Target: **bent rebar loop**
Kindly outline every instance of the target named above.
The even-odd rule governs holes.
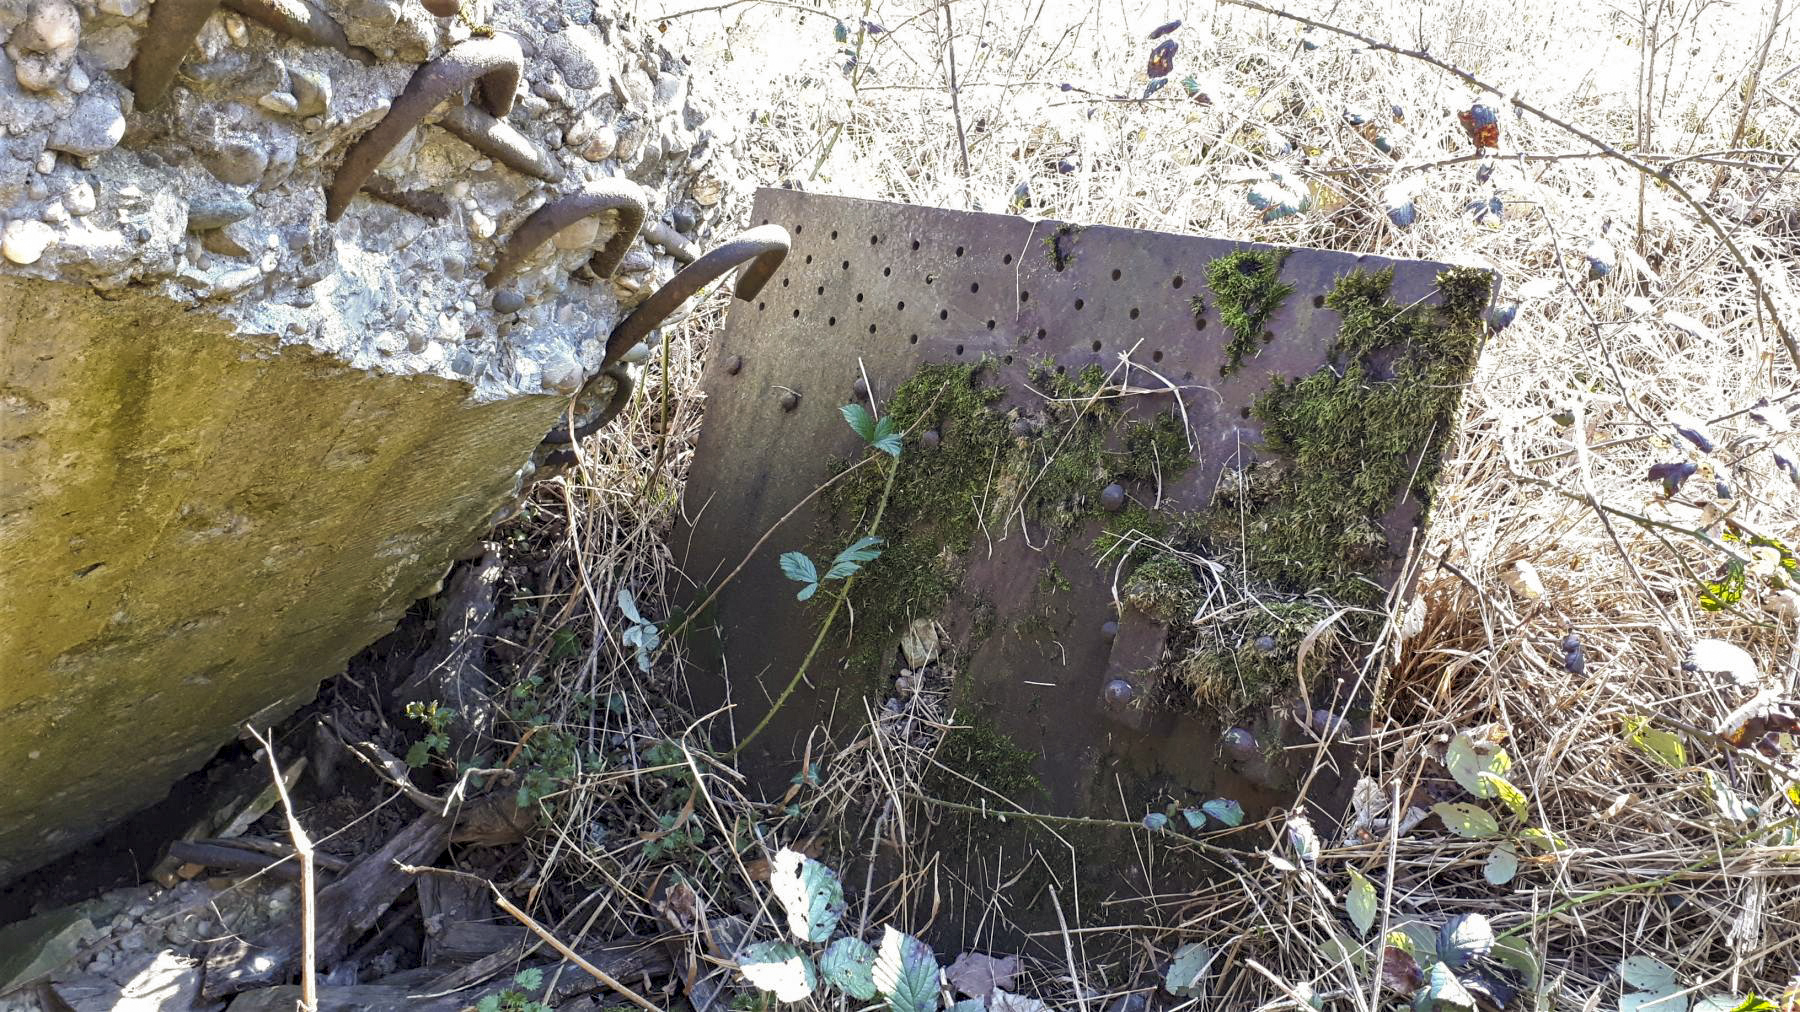
[[[790,248],[790,239],[786,230],[777,225],[763,225],[752,229],[701,256],[678,273],[615,327],[608,339],[602,367],[610,366],[644,338],[687,300],[707,285],[747,261],[754,261],[739,274],[734,291],[735,297],[747,301],[754,298],[783,262]]]
[[[610,278],[635,241],[648,210],[642,188],[625,179],[610,179],[589,184],[583,191],[553,198],[533,212],[517,227],[507,241],[495,266],[485,278],[486,288],[495,289],[515,274],[534,251],[558,232],[584,218],[609,211],[618,212],[617,227],[603,248],[593,256],[590,265],[595,274],[603,278]]]
[[[572,430],[566,423],[560,423],[540,442],[540,447],[569,447],[604,427],[621,414],[631,399],[635,390],[635,381],[626,365],[616,364],[601,371],[585,382],[573,399],[578,402],[601,377],[609,377],[616,383],[613,396],[604,409],[592,418],[578,422]],[[544,462],[545,466],[562,466],[574,460],[574,451],[570,449],[554,451]]]
[[[335,223],[384,157],[445,98],[456,90],[479,79],[480,103],[497,119],[509,114],[523,69],[523,54],[516,39],[497,33],[491,37],[467,39],[416,70],[385,116],[352,144],[327,190],[326,219]]]

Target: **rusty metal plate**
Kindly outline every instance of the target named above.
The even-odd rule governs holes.
[[[1028,390],[1030,364],[1048,359],[1071,374],[1092,363],[1112,372],[1129,351],[1134,387],[1159,387],[1147,369],[1179,388],[1196,462],[1178,481],[1123,489],[1133,500],[1171,511],[1204,508],[1227,468],[1242,467],[1263,433],[1249,406],[1276,380],[1296,380],[1330,365],[1340,317],[1323,300],[1338,280],[1353,271],[1393,270],[1390,298],[1400,305],[1436,305],[1441,264],[1295,249],[1280,266],[1280,280],[1294,288],[1266,324],[1272,337],[1228,377],[1220,374],[1229,333],[1208,280],[1208,264],[1253,244],[1108,227],[1066,228],[1061,223],[765,189],[756,198],[752,222],[783,225],[793,238],[788,260],[754,301],[734,303],[704,379],[707,407],[676,543],[684,571],[704,590],[740,564],[755,541],[862,448],[840,413],[865,375],[879,405],[924,364],[990,361],[985,380],[1007,391],[996,409],[1041,407],[1042,395]],[[1349,749],[1330,750],[1299,720],[1263,713],[1263,733],[1287,752],[1233,762],[1219,709],[1156,705],[1151,686],[1118,687],[1158,660],[1166,627],[1115,602],[1115,568],[1096,564],[1091,544],[1103,521],[1091,518],[1061,539],[1015,524],[991,531],[967,557],[964,589],[994,612],[978,618],[966,608],[935,616],[964,650],[956,670],[959,713],[979,711],[1034,762],[1043,790],[1030,807],[1052,813],[1134,821],[1176,799],[1231,798],[1254,819],[1294,803],[1294,786],[1314,767],[1305,800],[1318,818],[1332,819],[1354,777]],[[817,499],[790,517],[721,589],[709,621],[720,642],[698,653],[707,672],[693,684],[703,709],[729,701],[738,736],[760,721],[810,648],[824,609],[799,604],[776,559],[784,550],[813,548],[823,517]],[[824,723],[841,741],[865,720],[862,695],[891,692],[844,668],[843,640],[834,632],[807,679],[739,760],[771,797],[787,789],[813,728]],[[1365,575],[1385,589],[1397,586],[1422,508],[1408,493],[1381,520],[1388,548]],[[1154,887],[1133,870],[1133,847],[1093,861],[1119,868],[1085,900]],[[1124,399],[1127,417],[1146,417],[1178,407],[1167,389]],[[975,880],[989,875],[987,862],[969,853],[957,873]],[[1256,766],[1272,761],[1292,771],[1275,777]],[[1353,711],[1355,701],[1341,698],[1316,705]]]

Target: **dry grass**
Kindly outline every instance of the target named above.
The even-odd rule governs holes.
[[[1071,911],[1069,958],[1033,965],[1030,985],[1056,1007],[1073,1007],[1157,984],[1158,962],[1183,941],[1205,941],[1223,952],[1212,1008],[1282,1007],[1313,993],[1354,1009],[1372,1009],[1368,968],[1326,958],[1321,944],[1353,933],[1340,904],[1354,866],[1378,884],[1382,926],[1480,911],[1542,956],[1547,1006],[1592,1009],[1616,1001],[1622,956],[1654,954],[1677,969],[1695,997],[1800,986],[1800,832],[1769,768],[1687,734],[1687,765],[1669,769],[1622,734],[1624,718],[1649,715],[1710,731],[1751,691],[1680,665],[1695,637],[1716,637],[1748,649],[1769,692],[1800,692],[1800,600],[1758,587],[1724,612],[1699,607],[1699,580],[1720,572],[1720,511],[1751,530],[1800,544],[1800,490],[1774,466],[1768,429],[1742,412],[1765,396],[1800,414],[1796,370],[1740,271],[1689,207],[1619,163],[1591,156],[1522,161],[1516,156],[1592,152],[1549,124],[1502,112],[1502,155],[1484,180],[1454,114],[1476,96],[1441,71],[1225,6],[977,4],[917,8],[871,1],[813,14],[793,4],[742,2],[670,18],[667,37],[699,54],[734,111],[755,182],[797,179],[811,190],[1492,266],[1522,303],[1516,322],[1488,341],[1420,559],[1418,629],[1393,651],[1364,771],[1380,797],[1429,803],[1445,780],[1435,758],[1455,731],[1498,727],[1538,824],[1566,846],[1531,858],[1504,888],[1481,877],[1491,845],[1421,828],[1399,833],[1382,810],[1366,838],[1328,841],[1315,878],[1248,861],[1213,882],[1159,882],[1165,915],[1154,928],[1109,925],[1104,911]],[[1669,157],[1728,151],[1674,170],[1724,218],[1794,328],[1800,197],[1789,154],[1800,147],[1800,47],[1788,8],[1696,2],[1603,9],[1449,3],[1304,11],[1448,60],[1626,149]],[[665,538],[701,416],[698,369],[724,304],[717,298],[676,330],[667,380],[656,366],[627,418],[594,441],[578,481],[560,487],[568,523],[546,521],[563,545],[542,584],[563,615],[587,623],[594,650],[552,666],[567,693],[619,693],[623,708],[600,734],[682,739],[677,693],[679,657],[642,675],[617,640],[615,588],[629,586],[650,618],[661,619],[676,578]],[[869,811],[877,823],[827,828],[841,840],[892,841],[908,859],[890,881],[851,882],[853,921],[872,927],[932,870],[924,816],[905,802],[949,713],[930,683],[872,719],[857,741],[816,743],[831,772],[809,827]],[[626,928],[660,916],[639,839],[583,840],[581,826],[655,817],[640,764],[583,777],[569,795],[572,815],[544,845],[542,871],[578,868],[618,884],[614,914]],[[1693,454],[1666,421],[1671,411],[1709,419],[1728,499],[1713,502],[1704,472],[1671,502],[1643,477],[1649,465]],[[1314,208],[1272,224],[1257,220],[1242,179],[1281,162],[1311,185]],[[702,798],[689,816],[727,839],[748,810],[730,770],[688,755]],[[1171,86],[1138,102],[1150,28],[1184,17]],[[1076,965],[1096,932],[1130,932],[1143,943],[1136,965]],[[1402,180],[1417,188],[1418,224],[1401,230],[1384,216],[1382,188]],[[754,871],[718,851],[701,880],[718,904]],[[641,500],[667,390],[672,440],[660,493]],[[1401,157],[1392,161],[1339,115],[1351,107],[1377,112]],[[1581,253],[1604,231],[1622,255],[1610,277],[1589,282]],[[1710,777],[1761,809],[1748,823],[1722,817]],[[1573,630],[1585,645],[1586,673],[1566,671],[1557,644]],[[1766,37],[1771,52],[1746,115],[1745,84]],[[799,832],[765,809],[768,847]],[[944,53],[953,38],[960,94],[952,107]],[[1505,210],[1478,222],[1466,206],[1493,196]],[[1177,81],[1190,75],[1213,102],[1194,104]]]

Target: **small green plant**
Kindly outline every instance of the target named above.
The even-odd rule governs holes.
[[[770,885],[786,916],[791,938],[757,942],[742,951],[738,969],[750,983],[779,1002],[800,1002],[829,987],[859,1004],[881,997],[888,1012],[934,1012],[982,1007],[979,1001],[949,1004],[944,1001],[942,971],[933,950],[925,942],[886,925],[879,949],[851,935],[834,935],[847,909],[841,882],[829,867],[796,851],[783,848],[771,863]],[[995,998],[1014,998],[996,989]]]
[[[881,554],[882,538],[871,535],[859,538],[837,554],[822,575],[813,560],[803,552],[791,551],[779,556],[779,566],[788,578],[803,585],[797,594],[797,600],[805,601],[814,596],[824,582],[846,580]],[[891,416],[878,419],[862,404],[850,403],[841,406],[840,410],[846,422],[872,449],[897,459],[902,451],[902,437]]]
[[[533,967],[517,972],[513,979],[513,985],[497,993],[486,995],[475,1005],[477,1012],[551,1012],[551,1005],[531,995],[543,988],[543,972],[541,968]]]
[[[891,416],[877,419],[868,409],[859,404],[852,403],[841,406],[840,410],[847,423],[873,448],[892,457],[899,457],[902,449],[901,435]]]
[[[644,854],[652,861],[673,857],[687,851],[700,849],[707,838],[703,824],[695,820],[684,821],[677,813],[663,813],[659,819],[659,831],[645,841]]]
[[[1460,732],[1453,737],[1446,749],[1444,764],[1459,785],[1478,800],[1498,800],[1503,806],[1504,821],[1485,806],[1464,802],[1443,802],[1433,805],[1431,810],[1452,834],[1467,839],[1487,839],[1503,836],[1484,864],[1484,876],[1491,885],[1504,886],[1517,874],[1520,845],[1555,850],[1559,843],[1545,830],[1528,826],[1530,807],[1528,797],[1504,775],[1513,767],[1509,753],[1495,741]]]
[[[621,641],[634,649],[636,662],[641,672],[650,673],[653,656],[661,644],[661,634],[658,626],[644,619],[637,608],[634,597],[627,588],[621,587],[616,598],[621,611],[632,624],[621,634]]]
[[[441,706],[436,700],[427,703],[409,702],[405,709],[406,716],[422,723],[425,727],[425,734],[408,749],[405,760],[409,767],[418,768],[427,765],[434,756],[447,757],[450,742],[448,729],[456,711]]]
[[[802,552],[792,551],[783,554],[779,560],[783,573],[793,580],[803,584],[796,598],[802,601],[811,598],[825,581],[844,580],[861,569],[864,564],[879,557],[882,538],[866,535],[839,552],[822,577],[812,559]]]

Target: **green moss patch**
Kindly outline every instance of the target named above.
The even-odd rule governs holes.
[[[967,720],[966,724],[946,733],[936,754],[938,762],[925,776],[923,785],[930,796],[964,804],[992,803],[991,790],[1017,804],[1024,804],[1043,792],[1043,786],[1034,769],[1036,755],[1020,746],[999,729],[991,715],[984,710],[958,707],[959,720]]]
[[[1160,554],[1134,568],[1122,588],[1121,595],[1126,604],[1160,621],[1171,624],[1184,623],[1191,618],[1199,602],[1200,588],[1191,566],[1185,561],[1173,555]]]
[[[893,643],[911,618],[941,614],[960,590],[964,555],[984,525],[999,528],[1019,511],[1035,530],[1062,539],[1099,511],[1099,493],[1113,481],[1171,480],[1192,465],[1179,421],[1164,415],[1150,421],[1128,421],[1110,401],[1096,399],[1107,378],[1096,365],[1070,374],[1046,360],[1031,368],[1031,382],[1048,399],[1031,413],[998,410],[1001,391],[983,384],[989,363],[926,365],[899,387],[884,409],[908,435],[880,532],[886,539],[882,556],[864,570],[855,589],[856,629],[850,665],[873,678],[886,671]],[[870,467],[825,494],[826,527],[816,538],[821,546],[836,546],[865,528],[881,498],[886,476]],[[1047,589],[1067,588],[1061,574],[1052,574]]]
[[[1391,271],[1345,275],[1325,300],[1343,319],[1334,354],[1335,364],[1293,381],[1275,380],[1253,405],[1253,415],[1263,423],[1263,451],[1275,460],[1253,465],[1244,484],[1250,496],[1234,539],[1251,577],[1290,594],[1320,593],[1347,604],[1370,604],[1386,593],[1371,577],[1387,565],[1391,550],[1381,520],[1409,492],[1428,503],[1444,443],[1453,430],[1465,378],[1473,367],[1481,342],[1480,307],[1486,303],[1486,273],[1449,273],[1442,281],[1447,303],[1442,309],[1395,305],[1387,299]]]
[[[1221,376],[1237,371],[1245,357],[1254,355],[1266,338],[1266,324],[1294,287],[1279,281],[1280,270],[1287,254],[1287,250],[1246,250],[1217,258],[1207,266],[1208,283],[1214,294],[1221,320],[1233,335],[1225,348],[1227,359],[1221,370]]]
[[[1208,508],[1189,512],[1148,510],[1134,502],[1115,515],[1099,510],[1099,493],[1108,483],[1170,481],[1192,464],[1181,420],[1171,413],[1129,422],[1111,401],[1096,398],[1107,378],[1097,366],[1070,373],[1045,360],[1030,371],[1042,404],[1002,412],[999,391],[983,384],[988,363],[926,366],[899,388],[885,408],[909,433],[883,523],[884,554],[866,569],[855,590],[856,623],[850,663],[874,680],[891,673],[893,644],[911,618],[943,614],[961,590],[964,557],[979,532],[1019,518],[1060,540],[1097,517],[1106,527],[1090,546],[1095,558],[1115,563],[1124,539],[1132,541],[1120,593],[1128,604],[1175,626],[1166,674],[1196,701],[1228,708],[1259,703],[1293,689],[1297,644],[1329,609],[1377,604],[1386,592],[1378,580],[1393,562],[1383,518],[1409,494],[1427,503],[1457,412],[1462,384],[1478,353],[1489,276],[1483,271],[1448,271],[1439,278],[1443,307],[1400,306],[1389,300],[1390,272],[1356,272],[1340,279],[1325,301],[1343,320],[1328,365],[1295,380],[1276,378],[1251,406],[1265,433],[1257,454],[1224,475]],[[1252,336],[1289,288],[1276,281],[1280,252],[1249,251],[1216,261],[1215,293]],[[1231,627],[1186,625],[1201,597],[1195,569],[1183,558],[1207,558],[1232,570],[1226,582],[1258,599]],[[836,545],[867,526],[886,478],[870,467],[828,493],[824,544]],[[1359,612],[1343,620],[1343,634],[1365,640],[1379,617]],[[960,606],[986,616],[967,652],[994,631],[992,604],[963,601]],[[1049,595],[1064,584],[1051,572],[1039,592]],[[1319,649],[1307,675],[1333,651]]]
[[[1297,678],[1300,645],[1310,631],[1332,613],[1315,602],[1267,600],[1253,603],[1243,612],[1186,636],[1186,649],[1176,649],[1171,673],[1197,703],[1229,712],[1246,706],[1268,705],[1293,695],[1302,680],[1310,685],[1319,676],[1330,653],[1329,644],[1316,640]]]

